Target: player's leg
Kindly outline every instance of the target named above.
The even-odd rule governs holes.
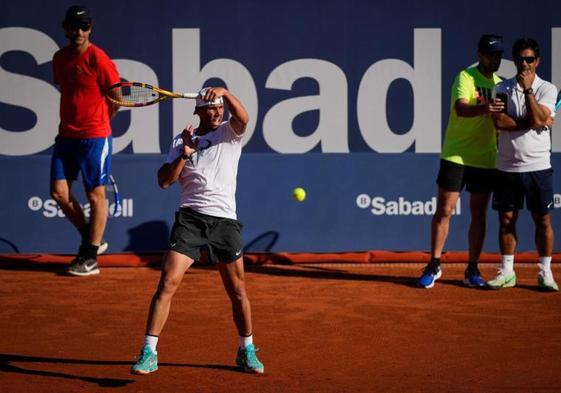
[[[80,233],[84,232],[86,230],[87,224],[83,211],[79,203],[72,193],[71,191],[72,181],[64,179],[62,180],[51,180],[50,189],[50,195],[57,203],[67,218]]]
[[[520,187],[519,179],[517,174],[510,173],[499,171],[497,179],[497,186],[493,196],[493,209],[498,210],[499,222],[499,243],[501,255],[501,263],[496,277],[486,283],[492,289],[512,287],[516,285],[516,275],[514,271],[514,258],[517,242],[516,224],[518,217],[518,210],[523,206],[524,196],[523,191]]]
[[[106,192],[105,185],[101,185],[86,191],[86,195],[90,205],[90,211],[89,236],[88,240],[90,244],[99,246],[102,241],[108,217],[108,210],[106,198]]]
[[[478,268],[478,263],[482,250],[486,234],[487,212],[491,193],[470,193],[470,224],[468,232],[468,241],[469,255],[468,265],[464,274],[464,284],[470,287],[484,287],[485,283]]]
[[[79,158],[80,169],[85,190],[90,206],[90,218],[88,226],[87,239],[84,239],[77,257],[69,268],[68,273],[73,275],[84,276],[95,274],[99,274],[99,267],[97,263],[97,255],[102,242],[102,238],[107,220],[107,204],[105,196],[105,185],[108,179],[110,169],[111,157],[111,137],[106,138],[92,138],[79,140],[78,150],[76,153]]]
[[[440,160],[440,167],[437,179],[438,188],[436,209],[431,222],[431,260],[424,269],[422,274],[417,283],[419,287],[428,288],[432,288],[436,280],[441,277],[440,259],[448,234],[450,220],[459,197],[460,192],[463,186],[464,166],[444,160]]]
[[[56,137],[51,160],[50,177],[50,193],[52,198],[56,201],[63,212],[68,219],[81,234],[85,232],[87,224],[83,211],[78,201],[73,195],[71,191],[72,184],[77,178],[80,169],[79,162],[75,157],[76,141],[66,138]]]
[[[169,313],[172,298],[176,292],[180,285],[187,269],[194,263],[193,259],[176,251],[170,250],[166,255],[162,268],[160,280],[156,291],[151,301],[146,328],[146,333],[153,336],[159,336],[167,320]]]
[[[464,273],[464,284],[470,287],[485,287],[485,281],[481,276],[478,266],[479,259],[482,251],[486,235],[487,215],[490,197],[496,183],[497,177],[497,173],[495,169],[466,167],[465,174],[466,191],[470,192],[470,224],[468,232],[468,245],[469,255],[468,264]]]
[[[431,223],[431,257],[440,259],[448,234],[450,221],[459,197],[460,192],[448,191],[439,187],[438,192],[436,210]]]
[[[246,290],[244,272],[243,258],[241,257],[234,261],[229,263],[219,263],[218,268],[226,291],[231,302],[233,317],[240,339],[240,346],[237,353],[236,364],[246,372],[260,373],[264,373],[264,366],[258,359],[255,352],[258,351],[253,344],[251,310],[251,305]]]
[[[240,336],[245,337],[252,335],[251,308],[245,286],[243,259],[239,258],[238,260],[228,263],[219,263],[218,267],[223,283],[225,289],[231,302],[234,322]]]
[[[539,257],[539,261],[538,265],[540,269],[537,279],[539,287],[548,290],[558,291],[559,288],[553,277],[551,269],[551,264],[554,242],[554,233],[551,221],[551,209],[553,209],[553,186],[552,182],[553,170],[549,169],[524,174],[523,179],[525,186],[527,198],[527,204],[532,216],[535,226],[535,241],[536,247]]]
[[[180,285],[186,270],[195,262],[191,258],[176,251],[170,250],[166,255],[163,263],[160,280],[156,291],[151,302],[148,315],[144,343],[136,362],[131,369],[132,374],[147,374],[157,370],[157,352],[156,348],[159,336],[163,329],[168,318],[172,299],[177,290]]]

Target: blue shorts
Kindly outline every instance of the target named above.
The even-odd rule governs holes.
[[[51,181],[59,180],[75,181],[81,172],[84,186],[86,190],[90,190],[96,187],[107,184],[111,168],[112,144],[112,137],[78,139],[56,136],[51,163]]]
[[[553,168],[544,170],[521,173],[498,171],[497,184],[493,197],[493,209],[505,212],[513,211],[522,209],[524,204],[524,198],[526,201],[527,209],[536,214],[544,215],[553,209]]]

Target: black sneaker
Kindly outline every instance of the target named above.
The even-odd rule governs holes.
[[[90,258],[86,258],[79,256],[72,261],[71,265],[67,268],[67,273],[72,275],[81,276],[95,275],[100,273],[98,265],[96,259]]]

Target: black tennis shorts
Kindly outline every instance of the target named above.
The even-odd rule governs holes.
[[[554,208],[553,191],[553,168],[549,169],[523,173],[515,173],[500,171],[498,173],[498,180],[496,189],[493,195],[493,200],[492,205],[495,210],[506,212],[523,209],[524,200],[526,200],[527,209],[539,215],[545,215]]]
[[[440,167],[437,179],[437,185],[447,191],[456,192],[461,192],[464,186],[468,192],[477,194],[480,193],[491,193],[494,189],[497,173],[497,169],[487,169],[461,165],[447,160],[440,159]]]
[[[242,249],[241,230],[243,226],[239,221],[232,219],[211,216],[199,213],[189,208],[182,208],[176,212],[175,221],[171,232],[169,245],[170,249],[187,256],[195,260],[199,260],[201,255],[201,248],[206,248],[208,251],[210,264],[215,264],[219,262],[230,263],[238,259],[242,256]]]

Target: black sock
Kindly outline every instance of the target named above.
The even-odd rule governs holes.
[[[468,263],[467,269],[470,270],[477,269],[478,267],[478,261],[471,261],[471,259]]]
[[[87,259],[96,259],[99,246],[94,245],[88,242],[83,244],[80,248],[80,252],[82,256]]]
[[[81,235],[82,244],[86,244],[89,243],[89,226],[87,225],[79,231]]]
[[[440,258],[432,257],[430,263],[432,265],[436,267],[439,267],[440,265]]]

